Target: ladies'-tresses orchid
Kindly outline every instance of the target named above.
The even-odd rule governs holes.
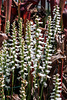
[[[56,34],[60,34],[61,33],[60,20],[60,16],[61,18],[60,14],[59,10],[60,12],[60,9],[57,4],[54,8],[53,15],[54,15],[53,22],[53,27],[54,31],[53,32],[55,37]]]
[[[11,61],[12,60],[9,60],[13,58],[8,55],[12,53],[10,53],[11,51],[10,46],[13,46],[11,45],[13,44],[10,45],[10,44],[12,41],[10,38],[7,43],[6,39],[3,43],[3,52],[2,56],[3,60],[3,71],[4,77],[5,89],[6,87],[7,91],[10,86],[8,85],[10,81],[10,77],[9,79],[11,69],[10,68],[9,66]],[[10,26],[10,22],[8,20],[6,23],[6,34],[9,35],[9,32],[10,28],[9,30]],[[10,58],[9,59],[9,57],[10,57]]]
[[[19,27],[18,36],[19,34],[18,40],[19,38],[18,44],[20,45],[17,45],[17,48],[20,50],[18,52],[20,59],[18,63],[19,64],[18,68],[20,68],[19,74],[21,75],[16,79],[21,79],[21,85],[20,92],[20,96],[21,100],[26,100],[26,93],[25,88],[27,85],[27,83],[25,79],[25,76],[27,76],[27,73],[26,75],[24,71],[27,71],[26,64],[28,63],[24,62],[25,59],[24,58],[26,54],[24,51],[24,47],[25,49],[24,45],[25,43],[24,42],[22,28],[22,20],[20,18],[19,23]]]
[[[2,51],[0,51],[0,99],[5,100],[4,89],[4,83],[3,70],[3,64],[2,55]]]
[[[24,74],[27,77],[27,82],[29,83],[27,85],[28,86],[28,89],[27,89],[27,98],[30,99],[30,96],[31,96],[31,81],[30,81],[30,78],[31,76],[30,76],[30,71],[31,71],[31,69],[34,67],[32,66],[32,61],[34,61],[35,58],[35,56],[32,55],[35,55],[35,52],[34,52],[34,45],[35,43],[33,43],[33,40],[35,36],[34,36],[34,34],[31,33],[33,32],[33,27],[31,27],[31,24],[34,24],[29,22],[28,20],[26,25],[25,46],[24,46],[25,48],[24,48],[24,56],[25,57],[24,60],[26,61],[24,62],[26,66],[26,68],[23,68],[26,69],[24,71],[26,71],[26,72],[24,72]],[[25,63],[26,62],[26,63]]]
[[[47,28],[48,35],[46,41],[45,46],[44,50],[45,48],[44,56],[42,56],[42,64],[44,69],[42,69],[42,73],[44,74],[45,72],[45,76],[43,77],[41,77],[41,82],[42,86],[40,100],[41,100],[42,95],[43,91],[43,87],[45,86],[46,88],[47,84],[46,82],[48,77],[50,80],[50,76],[47,75],[50,73],[50,69],[52,68],[51,64],[52,64],[51,58],[53,50],[52,49],[53,45],[52,47],[52,42],[51,42],[54,37],[51,35],[53,35],[52,31],[51,22],[51,17],[49,15],[48,20],[48,30]],[[45,83],[45,84],[44,85],[44,83]]]
[[[61,79],[59,78],[59,74],[55,74],[57,75],[54,75],[53,80],[54,85],[53,94],[52,92],[50,98],[51,96],[51,100],[62,100],[61,97],[60,93],[61,95],[61,87],[62,89],[61,85],[61,81],[60,83]]]

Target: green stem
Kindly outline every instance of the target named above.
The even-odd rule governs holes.
[[[43,90],[44,86],[42,83],[41,95],[40,96],[40,100],[41,100],[43,94]]]
[[[8,95],[9,97],[9,89],[8,91]],[[6,99],[9,100],[8,98]]]
[[[13,94],[13,90],[14,78],[14,70],[12,73],[12,88],[11,97],[12,99]]]

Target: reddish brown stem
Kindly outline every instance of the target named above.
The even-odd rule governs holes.
[[[0,16],[1,14],[1,12],[2,0],[0,0]],[[1,17],[0,18],[0,32],[1,30]]]
[[[41,0],[41,6],[45,8],[45,0]]]
[[[62,84],[63,76],[62,78],[63,72],[63,68],[64,62],[62,58],[62,64],[61,75],[61,86]]]
[[[20,0],[18,0],[18,16],[20,19]]]
[[[6,13],[5,26],[5,30],[6,28],[6,21],[10,20],[8,21],[10,21],[11,15],[11,10],[12,0],[6,0]]]
[[[10,21],[11,14],[11,10],[12,0],[6,0],[6,21],[9,20]]]

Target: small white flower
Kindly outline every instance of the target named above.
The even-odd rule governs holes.
[[[40,21],[40,18],[36,18],[36,20]]]
[[[35,84],[35,88],[38,88],[38,86],[39,85]]]
[[[44,42],[40,41],[39,40],[39,44],[44,44]]]
[[[40,37],[39,38],[40,40],[44,40],[44,38]]]
[[[33,25],[33,22],[31,20],[30,24]]]
[[[56,94],[56,96],[60,97],[60,94]]]
[[[47,74],[49,74],[50,70],[46,70]]]
[[[36,35],[39,36],[39,33],[36,32]]]
[[[46,89],[47,85],[46,82],[43,83]]]
[[[43,24],[43,22],[38,22],[38,24]]]
[[[40,73],[39,74],[38,72],[39,76],[44,77],[47,75]]]
[[[12,70],[16,69],[15,68],[15,67],[16,66],[12,67]]]
[[[37,67],[37,64],[35,64],[34,67]]]
[[[32,75],[35,75],[36,72],[34,71],[33,70]]]
[[[40,55],[38,54],[35,56],[38,58],[40,58]]]
[[[8,84],[10,81],[10,79],[5,80],[7,81]]]
[[[53,67],[49,65],[46,65],[48,66],[46,67],[51,69]]]
[[[40,34],[42,30],[41,29],[37,29],[37,30]]]

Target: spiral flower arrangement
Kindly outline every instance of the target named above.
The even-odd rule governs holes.
[[[10,42],[12,42],[10,38],[8,41],[4,41],[3,46],[4,47],[3,54],[3,60],[4,58],[3,63],[4,72],[5,82],[5,89],[7,89],[9,91],[8,89],[11,87],[9,85],[10,81],[10,68],[9,64],[11,61],[9,57],[11,57],[8,55],[11,55],[11,50],[10,46],[11,46]],[[9,35],[10,31],[9,33],[10,29],[10,22],[8,20],[6,23],[6,34]],[[9,94],[9,93],[8,92],[8,94]]]
[[[0,51],[0,99],[5,100],[4,89],[4,84],[5,86],[4,82],[3,69],[3,60],[2,55],[2,51]]]
[[[45,71],[44,71],[48,78],[48,75],[50,71],[49,69],[53,68],[51,66],[52,63],[51,60],[52,53],[53,51],[52,46],[52,42],[54,42],[53,39],[54,37],[52,35],[51,22],[51,16],[49,16],[48,19],[48,34],[47,39],[45,45]]]
[[[58,38],[59,37],[60,39],[61,35],[61,29],[60,22],[61,18],[60,13],[60,9],[58,5],[56,5],[55,7],[54,5],[53,16],[54,16],[52,20],[52,31],[54,39],[53,38],[54,43],[53,44],[54,53],[55,53],[57,45],[57,41],[56,41]]]
[[[51,100],[62,100],[61,97],[61,87],[62,89],[61,84],[61,79],[59,78],[59,74],[55,74],[57,75],[54,75],[53,79],[53,83],[54,87],[53,92],[51,94]]]
[[[20,68],[21,66],[21,71],[20,72],[22,76],[23,79],[24,71],[24,43],[25,45],[22,32],[22,20],[20,18],[19,23],[19,39],[18,43],[19,41],[20,52],[21,64]]]
[[[41,100],[42,95],[43,91],[43,88],[46,87],[47,87],[47,82],[46,84],[47,79],[50,79],[49,72],[50,74],[50,69],[52,68],[51,64],[52,64],[51,58],[53,51],[52,46],[53,38],[55,38],[51,35],[54,35],[52,33],[51,20],[51,16],[49,16],[48,19],[48,29],[47,27],[48,32],[47,30],[48,35],[46,41],[45,46],[44,50],[45,49],[44,53],[42,57],[42,66],[41,70],[42,68],[41,79],[41,85],[42,83],[41,93],[40,100]]]
[[[20,63],[19,68],[20,66],[20,72],[19,70],[20,77],[17,78],[20,79],[21,79],[21,83],[20,92],[20,96],[21,100],[26,100],[26,91],[27,81],[25,79],[25,72],[24,72],[26,68],[24,67],[26,67],[25,62],[24,48],[25,43],[23,37],[23,36],[22,32],[23,34],[22,29],[23,29],[22,26],[22,19],[20,19],[19,22],[19,29],[18,34],[19,32],[19,36],[18,40],[19,38],[18,44],[19,42],[19,52],[20,50],[19,54],[20,58]]]
[[[61,33],[60,20],[60,12],[59,14],[60,10],[60,9],[58,5],[56,5],[55,7],[54,5],[53,16],[54,14],[53,23],[53,28],[54,36],[57,34],[61,34]]]
[[[15,68],[16,66],[17,68],[17,61],[18,63],[17,54],[17,46],[16,48],[17,44],[17,37],[16,39],[17,35],[17,34],[15,22],[13,22],[12,27],[12,45],[11,50],[12,54],[10,55],[14,56],[12,58],[12,62],[13,62],[11,67],[12,77],[12,88],[11,95],[13,95],[13,91],[14,81],[14,76],[15,72],[14,74]]]
[[[30,22],[28,20],[26,26],[26,30],[25,43],[25,49],[24,49],[25,63],[26,67],[24,68],[25,72],[25,77],[27,77],[27,83],[28,81],[27,88],[28,88],[27,91],[28,95],[27,96],[28,100],[30,99],[31,93],[31,80],[30,82],[31,77],[30,74],[31,68],[30,68],[32,63],[31,58],[31,33]]]
[[[35,50],[35,57],[33,65],[34,66],[34,70],[33,74],[34,78],[34,89],[38,88],[39,87],[39,83],[38,80],[40,73],[39,72],[40,68],[39,70],[40,66],[40,60],[41,56],[43,53],[43,47],[44,43],[43,40],[44,40],[42,32],[41,34],[41,29],[39,28],[39,24],[40,18],[37,17],[35,20],[35,34],[34,32],[35,36],[34,38],[35,40],[35,45],[34,43],[35,48],[34,46]]]

